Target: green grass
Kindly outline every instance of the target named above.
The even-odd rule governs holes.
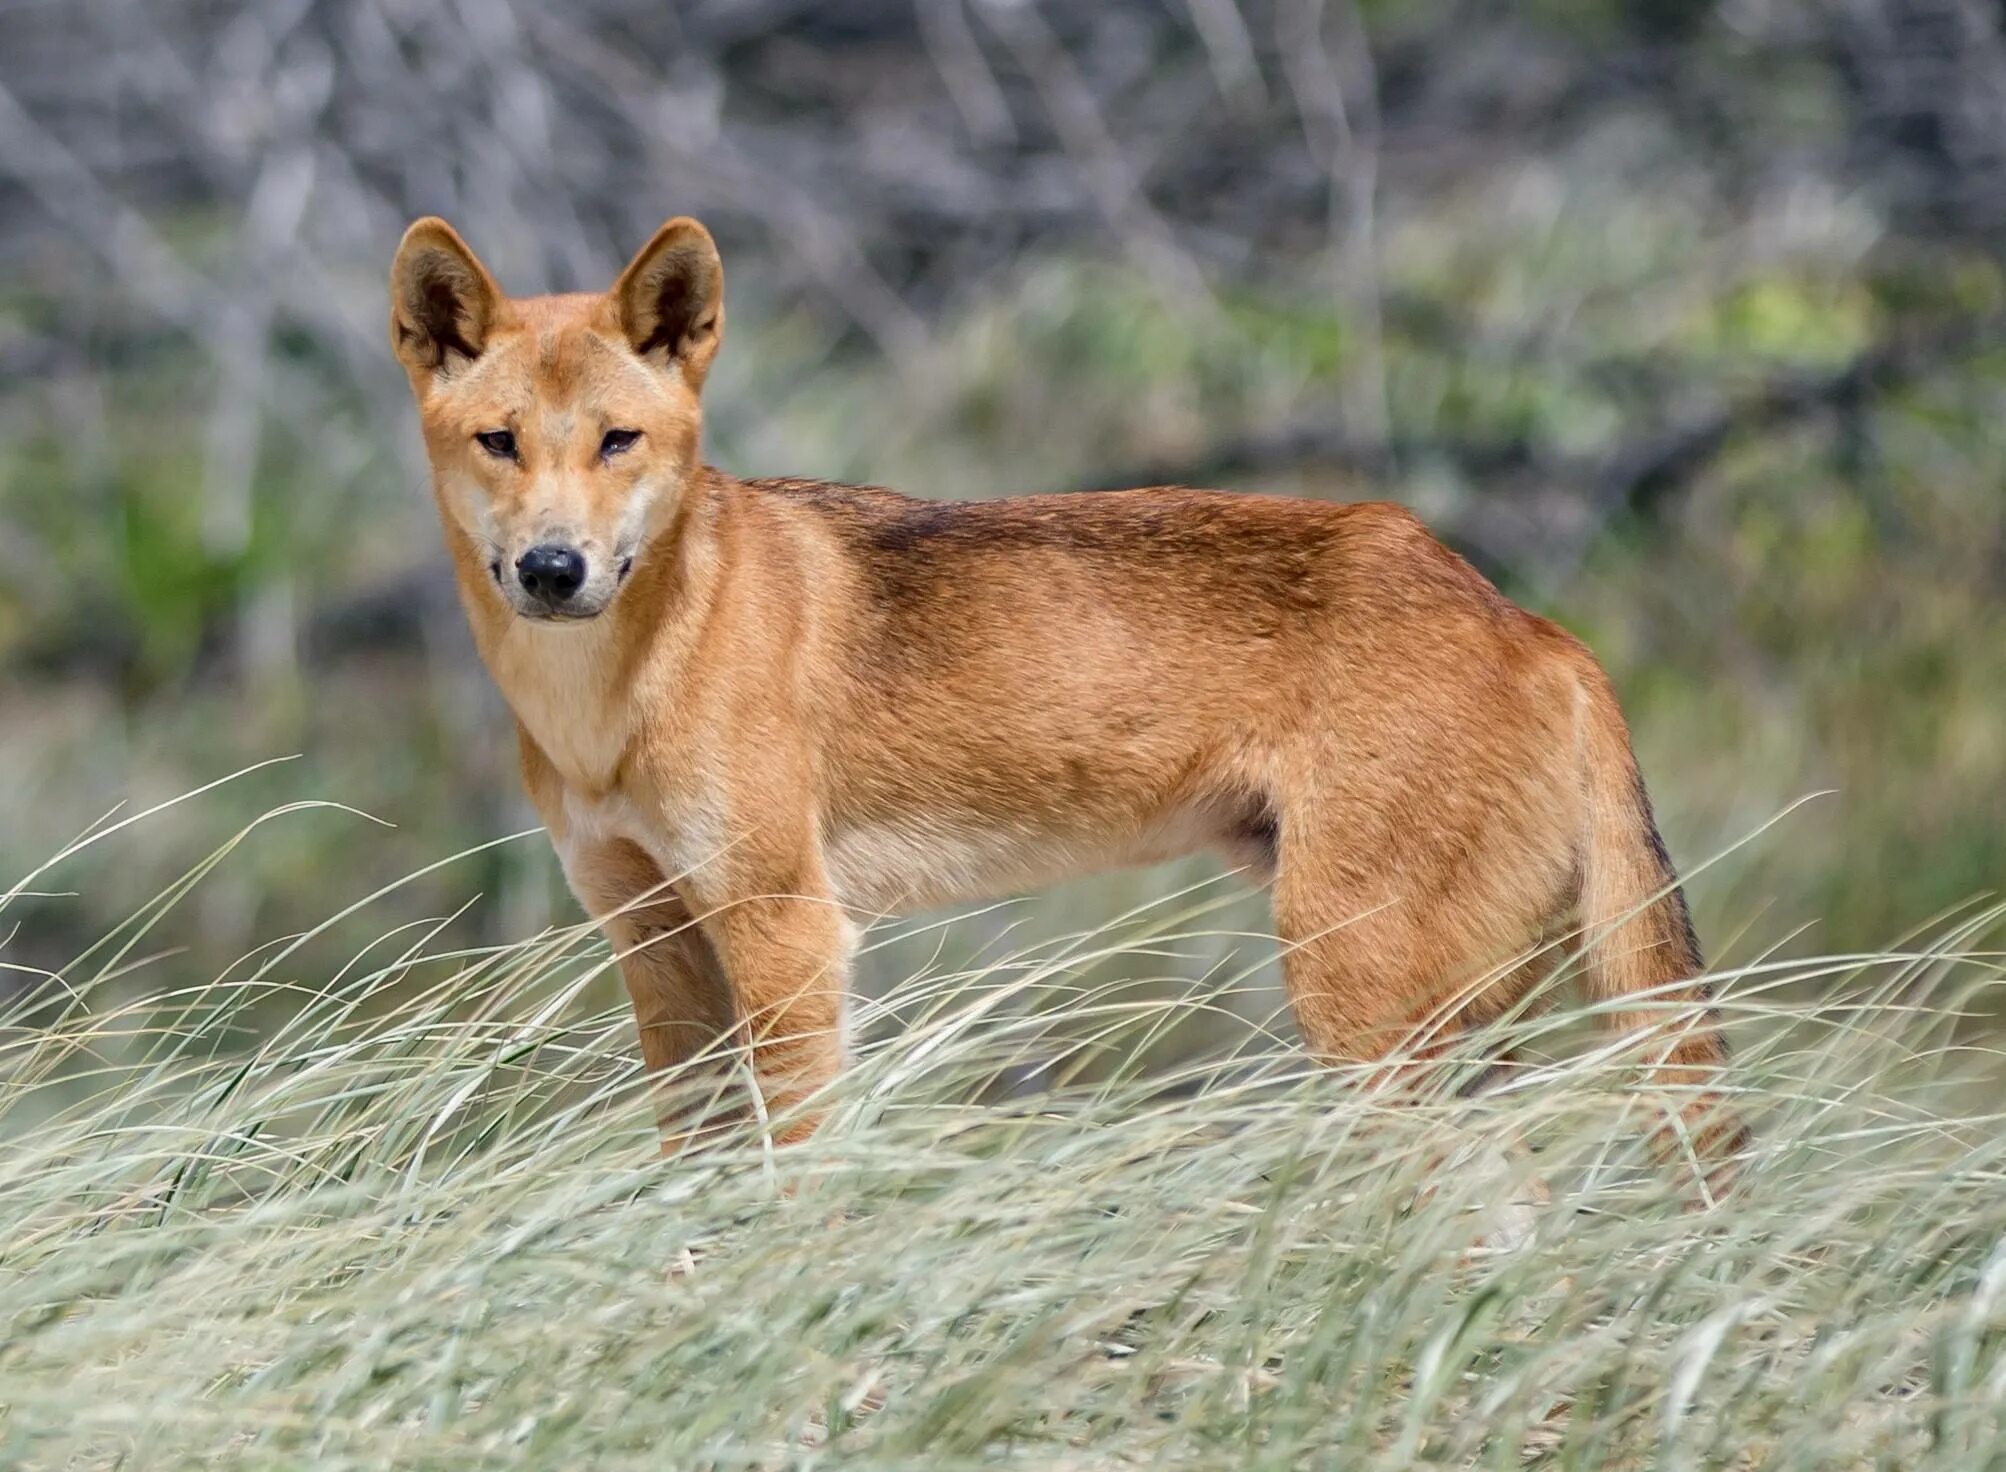
[[[1533,1060],[1501,1090],[1464,1101],[1447,1087],[1469,1064],[1398,1098],[1304,1061],[1261,1030],[1216,1020],[1225,974],[1170,984],[1217,940],[1210,892],[1187,893],[1084,933],[992,952],[975,969],[922,965],[869,1006],[831,1124],[812,1144],[776,1153],[752,1137],[694,1159],[657,1160],[630,1029],[591,934],[563,929],[499,950],[453,953],[422,923],[339,952],[378,912],[368,903],[199,987],[150,992],[140,957],[174,927],[180,885],[62,974],[21,988],[0,1013],[0,1463],[29,1466],[901,1467],[1986,1466],[2006,1455],[2006,1151],[1991,1060],[1964,1024],[1999,988],[1998,911],[1967,910],[1881,956],[1751,963],[1719,979],[1740,1049],[1728,1081],[1758,1129],[1740,1188],[1713,1210],[1642,1139],[1663,1104],[1614,1049],[1561,1045],[1579,1015],[1522,1017],[1507,1029]],[[1536,1172],[1553,1199],[1499,1224]],[[1083,987],[1116,959],[1128,983]]]

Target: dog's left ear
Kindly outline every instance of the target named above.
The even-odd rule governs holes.
[[[694,219],[681,216],[664,224],[628,265],[613,288],[612,297],[623,332],[636,352],[661,364],[676,363],[692,391],[700,388],[719,344],[723,327],[723,280],[720,256],[708,231]]]

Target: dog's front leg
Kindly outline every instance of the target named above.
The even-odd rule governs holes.
[[[808,1137],[819,1122],[820,1112],[802,1105],[837,1076],[843,1063],[843,1022],[852,939],[851,924],[826,887],[816,864],[808,877],[796,868],[791,882],[776,882],[702,907],[702,923],[728,978],[740,1041],[749,1054],[763,1117],[777,1143],[790,1143]]]
[[[644,1062],[655,1086],[657,1119],[665,1156],[711,1135],[743,1115],[730,1082],[729,1051],[734,1022],[730,992],[718,958],[694,915],[642,849],[624,839],[587,844],[571,843],[559,848],[575,894],[599,923],[611,943],[631,999]]]

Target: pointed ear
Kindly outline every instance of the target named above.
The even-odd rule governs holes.
[[[666,222],[623,272],[611,293],[623,332],[637,353],[663,363],[676,361],[691,389],[700,388],[720,341],[723,327],[722,270],[717,248],[707,230],[693,218],[681,217]]]
[[[445,366],[449,353],[471,359],[479,355],[504,298],[493,278],[451,226],[434,216],[414,222],[402,239],[391,270],[391,339],[397,355],[411,373],[431,373]]]

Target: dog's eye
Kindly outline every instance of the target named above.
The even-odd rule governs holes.
[[[516,442],[513,433],[504,429],[500,429],[478,433],[475,437],[478,443],[489,453],[499,458],[514,459],[516,455]]]
[[[612,429],[605,432],[600,449],[601,456],[609,458],[625,451],[633,446],[640,437],[640,431],[628,429]]]

